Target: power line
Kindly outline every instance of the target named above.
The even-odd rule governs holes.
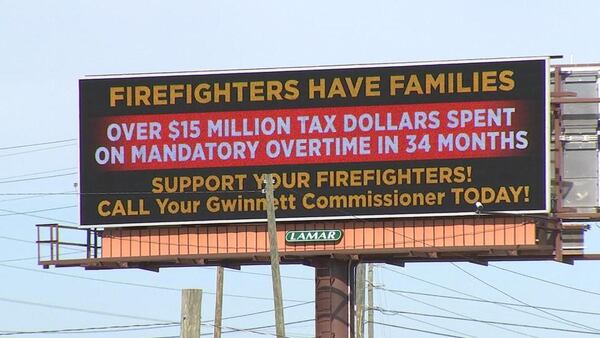
[[[480,297],[476,296],[442,285],[429,281],[407,274],[400,272],[390,268],[382,267],[382,268],[393,272],[428,284],[459,294],[469,297],[476,300],[485,301],[485,299]],[[498,303],[497,305],[504,307],[508,309],[516,311],[547,320],[555,321],[555,320],[538,314],[519,309],[516,309],[504,304]],[[521,305],[525,307],[529,307],[531,306],[525,305]],[[407,297],[405,294],[401,296]]]
[[[595,331],[600,331],[599,329],[592,327],[573,321],[563,318],[555,314],[531,305],[513,296],[497,287],[496,287],[462,268],[457,264],[452,262],[451,264],[458,269],[487,286],[508,297],[526,306],[539,311],[543,313],[551,316],[559,320],[568,325]]]
[[[423,301],[420,301],[414,298],[407,296],[403,294],[392,291],[391,292],[420,303],[434,307],[445,311],[444,309]],[[528,314],[533,315],[540,318],[552,321],[552,322],[556,322],[556,320],[538,315],[524,311],[519,311]],[[527,335],[531,337],[535,337],[528,334],[522,333],[519,334]],[[452,313],[452,311],[446,311],[446,312]],[[472,318],[465,316],[461,316],[467,318]],[[505,304],[504,307],[508,307]],[[506,330],[508,328],[502,328]],[[509,329],[508,329],[510,331],[514,331]],[[496,325],[494,324],[489,324],[492,325]],[[520,306],[524,306],[526,305],[522,305]],[[478,300],[473,300],[476,301]]]
[[[34,244],[38,242],[35,241],[27,240],[19,238],[12,237],[6,236],[0,236],[0,239],[10,240],[13,241],[25,243],[31,244],[34,243]]]
[[[37,260],[40,258],[48,258],[52,256],[41,256],[43,257],[34,256],[34,257],[14,258],[12,259],[0,260],[0,263],[4,263],[22,261],[33,260]],[[79,251],[66,253],[61,253],[61,256],[72,255],[77,254],[81,254],[81,252],[85,252],[85,250],[83,250]]]
[[[5,216],[24,215],[29,216],[33,216],[32,214],[43,212],[59,210],[74,208],[78,206],[76,205],[70,205],[66,206],[58,207],[44,209],[40,209],[36,210],[19,212],[17,211],[5,211],[1,208],[0,211],[8,212],[4,214],[0,214],[0,217]]]
[[[462,336],[458,336],[446,334],[444,333],[426,330],[422,329],[412,328],[404,326],[397,325],[384,323],[373,321],[372,322],[373,324],[396,328],[413,331],[431,334],[438,336],[446,337],[459,338],[463,338]]]
[[[442,285],[420,278],[391,269],[391,268],[382,267],[382,268],[393,272],[425,283],[431,285],[450,291],[456,293],[469,297],[473,299],[484,300],[483,298],[476,296]],[[498,304],[498,305],[514,311],[516,311],[530,315],[540,318],[548,320],[553,320],[546,317],[533,313],[524,310],[518,309],[513,308],[506,305]],[[430,304],[413,298],[405,295],[400,295],[410,299],[417,302],[421,302],[425,304],[430,305]]]
[[[0,302],[5,302],[17,304],[33,306],[42,307],[48,308],[56,310],[62,310],[86,313],[97,315],[109,316],[113,317],[133,319],[150,321],[157,322],[172,322],[168,320],[139,316],[102,311],[93,310],[81,308],[66,306],[45,303],[28,301],[23,300],[0,297]]]
[[[272,312],[276,309],[272,309],[255,312],[237,315],[230,316],[222,318],[224,320],[234,319],[239,318],[257,315]],[[283,309],[287,309],[302,306],[309,304],[314,303],[314,301],[305,301],[307,302],[292,305],[284,306]],[[208,322],[212,322],[215,320],[211,320]]]
[[[43,176],[39,177],[28,178],[0,181],[0,184],[12,183],[28,181],[39,180],[53,178],[68,176],[76,175],[78,173],[76,172],[71,172],[69,173],[59,174]]]
[[[221,327],[232,331],[229,332],[245,332],[257,334],[261,335],[274,336],[278,336],[274,333],[269,333],[258,331],[256,330],[275,327],[275,325],[266,325],[257,327],[247,328],[235,328],[221,325]],[[308,322],[314,322],[314,319],[306,319],[302,320],[295,321],[283,323],[286,325],[293,325]],[[215,324],[203,323],[200,325],[205,325],[215,327]],[[202,334],[202,336],[207,335],[212,335],[212,332],[207,334]],[[291,338],[291,336],[287,335],[285,337]]]
[[[274,333],[255,331],[257,330],[276,327],[273,325],[266,325],[268,326],[263,326],[252,328],[236,328],[228,326],[221,326],[229,331],[223,331],[222,334],[234,333],[245,332],[259,335],[278,336]],[[291,325],[298,324],[303,322],[314,321],[313,319],[308,319],[310,320],[306,320],[295,322],[286,323],[286,325]],[[163,336],[151,337],[154,338],[179,338],[179,335],[175,335],[171,336]],[[299,337],[299,336],[287,334],[283,338],[290,338]],[[204,333],[200,336],[210,336],[214,334],[209,332],[210,333]],[[208,324],[203,323],[203,325],[214,327],[214,325]],[[313,338],[311,335],[306,338]],[[303,335],[302,338],[305,338]]]
[[[498,325],[519,327],[553,331],[565,332],[583,334],[596,335],[600,335],[600,333],[596,332],[588,331],[574,330],[562,328],[541,326],[526,324],[506,322],[486,320],[480,319],[469,318],[455,317],[449,316],[415,312],[396,310],[383,309],[379,308],[375,308],[373,309],[385,315],[389,315],[402,314],[436,318],[454,320],[463,321],[467,321]]]
[[[0,203],[15,201],[19,200],[32,199],[45,197],[50,196],[54,196],[52,195],[26,195],[22,197],[20,197],[5,199],[0,200]],[[77,192],[72,191],[69,191],[65,192],[62,193],[72,195]],[[0,195],[2,195],[1,192]]]
[[[435,324],[431,323],[427,321],[416,318],[413,318],[407,315],[402,314],[398,314],[398,315],[410,320],[414,321],[430,326],[440,329],[455,333],[461,335],[460,337],[467,337],[476,338],[478,337],[462,332],[458,331],[445,327]]]
[[[106,333],[130,331],[144,329],[144,330],[165,328],[169,327],[180,326],[180,322],[168,322],[166,323],[136,324],[103,326],[97,327],[75,328],[56,329],[50,330],[28,331],[16,331],[4,333],[0,333],[0,336],[25,335],[32,334],[55,333]]]
[[[70,138],[72,139],[67,139],[51,141],[45,142],[28,144],[12,146],[4,147],[0,147],[0,150],[6,150],[22,148],[39,146],[44,145],[56,144],[61,143],[77,141],[77,139],[75,138]]]
[[[8,268],[39,273],[65,277],[107,283],[112,284],[146,288],[180,292],[182,289],[168,287],[144,284],[138,283],[118,281],[111,280],[91,277],[86,277],[52,271],[40,270],[29,268],[10,265],[6,264],[1,264],[5,261],[0,261],[0,266]],[[224,296],[229,297],[246,299],[265,300],[272,301],[274,298],[254,296],[233,294],[226,293]],[[285,299],[286,302],[294,302],[304,304],[306,304],[306,300]],[[206,291],[202,293],[214,295],[214,292]]]
[[[94,281],[99,282],[121,285],[153,289],[171,291],[179,292],[182,290],[180,288],[176,288],[160,286],[145,284],[129,282],[117,281],[105,279],[90,277],[86,277],[75,275],[57,272],[53,271],[41,270],[5,264],[0,264],[0,266],[8,268],[26,271],[46,274],[65,277],[77,279]],[[203,293],[211,293],[205,291]]]
[[[77,169],[77,167],[68,167],[70,168],[55,169],[51,170],[47,170],[30,173],[24,174],[15,175],[11,176],[1,177],[0,180],[5,180],[17,178],[33,176],[44,174],[54,173],[64,171]]]
[[[265,273],[253,272],[237,270],[233,270],[230,272],[237,273],[252,275],[266,276],[271,277],[271,274]],[[281,275],[282,278],[299,280],[310,281],[314,281],[314,278],[302,277],[285,275]]]
[[[70,221],[54,218],[36,215],[31,212],[18,212],[13,210],[5,209],[0,209],[0,211],[7,213],[11,215],[18,215],[27,216],[40,219],[48,220],[61,223],[68,224],[76,225],[78,223]],[[75,206],[68,206],[71,207],[77,207]],[[42,211],[37,211],[40,212]]]
[[[115,195],[150,195],[155,196],[158,194],[150,191],[126,191],[112,192],[107,192],[8,192],[0,193],[0,196],[42,196],[65,195],[87,196],[88,195],[92,196],[97,195],[104,195],[108,196]],[[174,192],[172,193],[166,192],[162,194],[177,195],[198,195],[207,194],[216,195],[220,194],[223,195],[247,193],[258,194],[262,194],[261,190],[229,190],[225,191],[192,191]]]
[[[37,242],[35,241],[27,240],[19,238],[12,237],[6,236],[0,236],[0,239],[8,240],[18,242],[30,244],[37,244]],[[65,248],[62,250],[69,250],[70,252],[77,253],[86,252],[86,250],[77,249],[73,248]]]
[[[405,295],[399,294],[403,297],[411,300],[445,312],[456,315],[460,316],[461,318],[470,319],[474,319],[474,318],[445,308],[420,300]],[[486,324],[502,330],[508,331],[514,333],[524,336],[535,338],[539,338],[538,337],[522,332],[512,329],[503,327],[493,323],[484,323]]]
[[[589,294],[596,295],[600,296],[600,292],[597,292],[563,284],[556,282],[537,277],[516,271],[501,267],[493,264],[488,265],[497,269],[512,273],[520,276],[528,278],[548,284],[565,288],[572,290]]]
[[[454,296],[438,294],[419,292],[414,291],[402,290],[389,289],[384,287],[378,286],[373,287],[389,292],[394,293],[399,293],[438,298],[449,299],[453,300],[486,303],[498,305],[503,305],[519,307],[528,307],[522,304],[505,302],[495,301],[487,299],[480,299]],[[536,305],[537,308],[554,311],[589,315],[600,316],[600,312],[595,312],[579,310],[552,307],[538,306]]]
[[[123,318],[139,319],[153,321],[170,322],[166,320],[144,317],[101,311],[78,308],[51,304],[12,299],[0,297],[0,301],[8,302],[26,305],[45,307],[55,309],[73,311]],[[230,316],[222,319],[233,319],[257,315],[274,311],[272,308],[268,310],[265,310]],[[141,284],[118,282],[118,284],[125,284],[133,286],[144,287],[174,291],[180,291],[181,289],[170,288],[153,286]],[[290,305],[283,307],[287,309],[314,303],[314,301],[306,301],[299,304]],[[234,295],[238,297],[249,298],[256,298],[249,296]],[[17,267],[17,268],[27,270],[32,270],[30,269]],[[37,333],[49,333],[47,332],[34,332]],[[81,277],[83,279],[89,279],[91,278]],[[66,275],[72,277],[79,277],[77,276]],[[8,266],[3,264],[2,264],[2,266]],[[13,267],[12,265],[7,267]],[[101,280],[106,282],[107,280]],[[293,322],[288,324],[294,324]],[[110,282],[115,282],[113,281],[107,281]],[[231,295],[226,295],[227,296],[233,296]]]
[[[24,151],[17,152],[5,154],[0,155],[0,158],[6,157],[10,157],[12,156],[26,154],[31,153],[57,149],[62,148],[73,146],[77,145],[75,144],[67,144],[63,145],[60,145],[42,148]]]
[[[225,326],[221,325],[221,328],[229,329],[229,331],[222,332],[222,334],[238,332],[242,332],[252,330],[256,330],[275,327],[275,325],[268,325],[256,327],[240,329],[241,328],[234,328],[229,326]],[[223,318],[224,319],[231,319],[250,316],[266,313],[275,311],[271,309],[269,310],[256,312],[240,315],[236,315]],[[292,325],[299,324],[305,322],[311,322],[315,319],[307,319],[298,321],[285,323],[287,325]],[[284,307],[284,309],[305,305],[311,303],[315,301],[305,302],[305,303],[288,306]],[[209,323],[215,320],[210,320],[202,323],[201,325],[215,327],[215,325]],[[178,336],[167,336],[163,337],[153,337],[156,338],[163,338],[180,337]],[[212,335],[212,333],[205,333],[200,336],[207,336]],[[256,334],[265,334],[261,332]],[[289,334],[285,337],[291,337]],[[272,333],[267,335],[273,335]],[[254,331],[250,333],[255,333]]]

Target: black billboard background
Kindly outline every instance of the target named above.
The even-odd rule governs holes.
[[[533,61],[487,62],[381,67],[357,67],[338,69],[318,69],[279,71],[259,71],[245,73],[159,76],[98,79],[80,79],[80,116],[84,119],[108,115],[161,114],[188,112],[236,111],[287,108],[320,107],[350,106],[450,102],[498,100],[508,99],[521,100],[539,100],[545,98],[545,59]],[[509,92],[497,91],[466,93],[429,94],[425,95],[367,96],[361,91],[357,97],[323,99],[319,98],[308,99],[308,79],[322,78],[331,79],[337,77],[380,76],[383,80],[395,75],[460,72],[467,74],[473,72],[496,71],[500,69],[506,69],[514,71],[515,89]],[[291,101],[237,102],[200,104],[196,103],[146,107],[124,106],[110,107],[108,95],[110,86],[126,86],[189,83],[214,83],[275,80],[284,81],[288,79],[295,79],[299,81],[300,99]],[[389,82],[381,81],[380,92],[389,93]],[[470,77],[465,77],[465,84],[470,85]]]
[[[345,170],[394,168],[398,169],[465,166],[472,167],[472,181],[468,183],[408,184],[393,186],[383,186],[331,188],[290,189],[280,188],[275,191],[276,198],[282,194],[294,194],[299,199],[307,192],[325,196],[335,194],[363,194],[368,190],[378,193],[389,193],[396,189],[402,193],[446,191],[447,195],[442,204],[430,206],[335,209],[319,209],[305,210],[300,206],[297,210],[278,211],[277,218],[288,219],[340,217],[352,219],[356,216],[445,214],[474,212],[474,205],[467,203],[455,204],[449,191],[456,187],[486,187],[529,186],[529,201],[486,206],[488,211],[542,211],[547,209],[546,142],[545,116],[546,112],[546,59],[539,60],[448,64],[436,65],[261,72],[230,74],[185,75],[136,78],[90,79],[80,80],[80,115],[81,225],[98,225],[179,222],[237,221],[266,219],[265,211],[230,213],[210,213],[204,210],[204,203],[208,197],[234,198],[239,195],[246,197],[264,197],[250,179],[242,192],[204,192],[177,194],[153,194],[151,180],[158,176],[178,176],[238,174],[287,173],[302,171],[313,173],[322,170]],[[529,102],[535,115],[528,116],[529,147],[531,156],[521,157],[474,159],[407,161],[356,163],[312,164],[304,166],[263,166],[258,162],[255,167],[126,171],[104,171],[97,168],[88,136],[94,133],[94,119],[108,116],[213,111],[238,111],[264,109],[445,102],[482,101],[487,100],[521,100]],[[107,93],[110,86],[122,86],[179,83],[298,79],[300,93],[307,91],[303,86],[309,78],[379,75],[383,78],[392,74],[487,71],[487,70],[509,69],[514,71],[515,89],[509,92],[492,92],[367,97],[360,95],[356,98],[308,100],[304,94],[294,101],[279,101],[155,106],[149,107],[109,107]],[[151,213],[147,216],[136,215],[103,217],[98,214],[97,208],[99,201],[137,201],[144,198],[146,207]],[[169,198],[173,200],[200,200],[201,212],[191,214],[159,214],[154,198]],[[381,93],[387,92],[386,81],[381,81]]]

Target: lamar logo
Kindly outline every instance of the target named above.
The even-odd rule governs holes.
[[[338,241],[342,238],[343,232],[340,230],[335,229],[333,230],[321,230],[299,231],[290,231],[286,232],[285,240],[289,243],[308,242],[334,242]]]

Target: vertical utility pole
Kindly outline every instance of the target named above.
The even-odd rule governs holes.
[[[272,174],[266,174],[265,177],[266,197],[267,205],[268,230],[270,247],[270,254],[274,300],[276,328],[276,334],[278,338],[284,338],[285,336],[283,307],[281,281],[279,263],[275,210],[274,203],[274,191]]]
[[[182,289],[181,314],[181,331],[180,338],[199,338],[201,330],[201,309],[202,289]]]
[[[368,282],[367,280],[368,288],[368,338],[374,338],[374,324],[373,295],[373,264],[369,262],[368,267]]]
[[[364,324],[365,302],[365,276],[366,278],[365,263],[358,263],[356,269],[356,276],[355,280],[356,290],[356,296],[355,300],[356,304],[356,338],[364,338]]]
[[[220,265],[217,269],[216,284],[217,282],[216,293],[215,313],[214,328],[214,338],[221,338],[222,319],[223,297],[224,273],[224,268]]]

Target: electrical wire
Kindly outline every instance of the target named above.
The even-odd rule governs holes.
[[[440,306],[436,305],[420,300],[414,298],[409,296],[400,294],[400,296],[411,300],[415,302],[423,304],[441,311],[459,316],[465,319],[474,319],[473,317],[462,314],[445,308]],[[489,325],[498,329],[504,330],[513,333],[515,333],[521,336],[527,336],[533,338],[539,338],[539,337],[529,334],[512,329],[504,327],[494,323],[483,323]]]
[[[428,284],[459,294],[469,297],[473,299],[481,301],[485,301],[485,299],[480,297],[476,296],[442,285],[429,281],[404,273],[395,270],[387,267],[382,267],[382,268],[393,272]],[[555,321],[556,320],[541,315],[518,309],[513,308],[508,305],[501,304],[497,304],[497,305],[516,311],[520,312],[540,318],[547,320]],[[521,305],[525,307],[530,307],[525,305]],[[407,297],[405,294],[401,296]]]
[[[70,170],[75,170],[78,168],[76,167],[68,167],[70,168],[66,168],[49,170],[40,171],[26,174],[22,174],[10,176],[2,177],[1,176],[0,180],[6,180],[24,177],[34,176],[39,175],[53,173]]]
[[[137,330],[144,329],[142,330],[159,329],[170,327],[180,326],[180,322],[168,322],[166,323],[136,324],[103,326],[97,327],[75,328],[70,328],[49,330],[27,331],[14,331],[6,333],[0,333],[0,336],[24,335],[35,334],[43,334],[66,333],[77,333],[81,334],[86,333],[110,333]]]
[[[560,287],[584,293],[600,296],[600,292],[593,291],[575,287],[564,284],[533,276],[520,272],[498,266],[494,264],[489,264],[491,267],[508,272],[524,277],[532,279],[541,282]]]
[[[151,321],[155,321],[167,324],[179,323],[161,319],[143,317],[117,313],[93,310],[43,303],[19,300],[0,297],[0,301],[20,304],[52,308],[53,309],[73,311],[93,314],[98,315],[110,316],[122,318],[139,319]],[[225,317],[222,320],[247,317],[271,312],[275,309],[269,309],[267,310],[259,311]],[[41,333],[53,333],[84,330],[88,330],[91,328],[86,328],[84,329],[69,329],[51,330],[28,332],[19,331],[18,334]],[[314,301],[310,301],[299,304],[285,306],[284,309],[287,309],[314,303]],[[300,321],[298,322],[285,323],[291,325],[306,321]],[[258,329],[265,328],[267,327],[257,327],[251,329]],[[215,326],[212,324],[207,323],[205,324]],[[12,334],[4,334],[8,336]],[[239,329],[243,331],[245,329]]]
[[[38,242],[29,240],[18,238],[6,236],[1,236],[0,234],[0,239],[8,240],[25,243],[30,244],[35,244]]]
[[[273,309],[271,309],[255,312],[237,315],[234,315],[222,318],[222,320],[226,320],[240,318],[252,316],[267,313],[273,312],[275,311],[274,307]],[[284,306],[283,305],[282,309],[287,309],[306,305],[314,303],[314,301],[305,301],[307,302],[292,305]],[[214,322],[214,320],[210,320],[206,322]]]
[[[432,334],[438,336],[444,337],[459,338],[464,338],[461,336],[449,335],[449,334],[438,332],[427,330],[420,329],[397,325],[378,322],[376,321],[368,321],[365,323],[373,323],[373,324],[385,326],[395,328],[418,332]]]
[[[15,198],[1,199],[0,202],[1,203],[16,201],[20,200],[31,199],[40,198],[50,196],[54,196],[52,195],[25,195],[27,196],[17,197]],[[67,191],[65,192],[62,193],[73,195],[72,194],[76,193],[76,191]],[[2,195],[1,192],[0,195]]]
[[[573,321],[563,318],[555,314],[539,308],[533,306],[515,297],[495,286],[487,282],[462,268],[457,264],[452,262],[451,264],[455,267],[471,277],[487,286],[511,299],[520,303],[526,306],[551,316],[561,321],[565,324],[576,327],[588,329],[593,331],[600,332],[600,330],[596,328]]]
[[[69,173],[59,174],[43,176],[30,178],[26,178],[9,180],[0,181],[0,184],[12,183],[28,181],[40,180],[45,179],[61,177],[68,176],[76,175],[78,173],[76,172],[71,172]]]
[[[454,317],[450,316],[432,314],[406,311],[384,309],[378,308],[373,309],[385,315],[389,315],[402,314],[419,316],[444,319],[475,322],[489,324],[518,327],[525,328],[545,330],[552,331],[573,333],[595,335],[600,335],[599,332],[588,331],[574,330],[555,327],[550,327],[533,325],[527,324],[496,321],[487,320],[471,318]]]
[[[67,147],[76,146],[77,144],[73,143],[75,144],[70,144],[60,145],[42,148],[38,149],[34,149],[30,150],[17,152],[5,154],[0,154],[0,158],[8,157],[25,154],[50,150],[58,149]]]
[[[4,209],[0,209],[0,211],[7,212],[4,214],[0,214],[0,217],[5,216],[12,216],[19,215],[34,216],[31,214],[33,214],[50,211],[60,210],[74,208],[78,206],[76,205],[70,205],[66,206],[58,207],[44,209],[40,209],[36,210],[19,212],[17,211],[5,211]]]
[[[221,325],[221,328],[226,328],[224,329],[233,330],[230,332],[244,332],[256,334],[261,335],[274,336],[278,336],[274,333],[269,333],[258,331],[257,330],[275,327],[277,325],[266,325],[257,327],[247,328],[242,328],[242,329]],[[316,319],[306,319],[284,323],[284,325],[292,325],[309,322],[314,322]],[[215,324],[203,323],[200,325],[212,326],[210,327],[215,327]],[[208,334],[202,334],[202,336],[207,335],[212,335],[212,333]],[[285,337],[294,338],[286,334]]]
[[[181,292],[181,289],[168,287],[145,284],[110,280],[92,277],[87,277],[63,273],[53,271],[41,270],[5,264],[0,260],[0,266],[8,268],[52,275],[85,280],[107,283],[111,284],[145,288],[169,291]],[[225,293],[224,296],[234,298],[249,299],[270,301],[274,298]],[[285,302],[289,302],[300,303],[295,305],[296,306],[307,304],[307,300],[284,299]],[[216,292],[203,291],[204,294],[216,295]]]
[[[465,337],[476,338],[476,337],[465,332],[459,331],[452,329],[423,320],[417,318],[409,317],[411,316],[399,315],[409,320],[413,321],[433,327],[439,329],[456,334],[460,335],[461,337]],[[383,285],[383,282],[380,282],[380,284],[371,283],[368,280],[367,284],[374,288],[379,288],[379,285]],[[382,297],[384,305],[387,307],[387,297]],[[380,275],[378,272],[376,276],[374,273],[374,278]],[[385,320],[383,317],[382,319],[385,324]]]
[[[119,191],[115,192],[107,191],[105,192],[72,192],[68,193],[62,192],[6,192],[0,193],[0,196],[35,196],[39,195],[41,196],[64,195],[92,196],[97,195],[107,196],[134,195],[150,195],[154,196],[158,194],[150,191]],[[168,193],[164,193],[162,194],[177,195],[200,195],[204,194],[219,195],[238,194],[245,193],[262,194],[262,190],[228,190],[226,191],[188,191]]]
[[[232,270],[229,272],[235,273],[253,275],[263,276],[271,278],[271,274],[267,273],[252,272],[246,271],[236,270]],[[285,275],[281,275],[282,278],[298,280],[309,281],[314,281],[314,278],[302,277]]]
[[[523,304],[515,303],[503,302],[486,299],[480,299],[454,296],[438,294],[419,292],[406,290],[400,290],[390,289],[380,286],[374,286],[375,288],[392,293],[396,293],[409,294],[413,295],[430,297],[463,301],[486,303],[498,305],[504,305],[518,307],[529,307]],[[600,312],[596,312],[580,310],[568,309],[542,306],[536,305],[537,308],[554,311],[597,316],[600,316]]]
[[[401,314],[397,314],[409,320],[415,321],[429,326],[444,330],[458,334],[463,338],[466,337],[476,338],[478,337],[459,331],[455,330],[435,324],[431,323],[427,321],[416,318],[413,318],[407,315]],[[384,326],[388,323],[383,323]]]
[[[169,320],[159,319],[141,316],[132,315],[115,313],[115,312],[100,311],[81,308],[68,306],[29,301],[9,298],[4,297],[0,297],[0,302],[4,302],[24,305],[42,307],[48,308],[56,310],[61,310],[100,315],[120,318],[124,318],[157,322],[172,322]]]
[[[41,258],[49,258],[52,256],[34,256],[32,257],[14,258],[12,259],[0,260],[0,263],[19,262],[22,261],[34,260],[37,260]],[[85,252],[85,250],[81,250],[83,251],[77,251],[66,253],[61,253],[61,256],[64,256],[77,254],[81,254],[81,252]]]
[[[12,237],[6,236],[0,236],[0,239],[7,240],[24,243],[29,244],[37,244],[37,242],[35,241],[27,240],[19,238]],[[65,248],[62,250],[69,250],[69,252],[76,253],[86,252],[86,250],[81,249],[69,248]]]
[[[62,143],[69,142],[77,141],[77,138],[70,138],[72,139],[67,139],[51,141],[45,142],[28,144],[12,146],[4,147],[0,147],[0,151],[3,150],[8,150],[22,148],[32,147],[46,145]]]
[[[65,224],[76,225],[78,223],[67,220],[65,220],[37,215],[36,215],[30,212],[18,212],[13,210],[5,209],[0,209],[0,211],[7,213],[11,215],[16,215],[27,216],[40,219],[48,220]],[[74,206],[69,206],[72,207],[76,207]]]
[[[235,328],[228,326],[223,326],[223,325],[219,328],[224,328],[229,331],[221,331],[222,334],[234,333],[245,332],[263,335],[274,336],[278,336],[274,333],[268,333],[256,331],[257,330],[272,328],[277,325],[266,325],[257,327],[245,328]],[[300,324],[306,322],[314,322],[314,319],[307,319],[298,321],[285,323],[284,325],[291,325]],[[154,338],[178,338],[181,336],[177,335],[178,336],[169,336],[151,337]],[[218,326],[211,324],[205,322],[200,325],[203,325],[213,327],[213,328]],[[204,333],[200,336],[209,336],[213,335],[213,333]],[[293,338],[297,335],[291,336],[290,334],[286,334],[285,338]],[[313,338],[312,336],[305,338]]]

